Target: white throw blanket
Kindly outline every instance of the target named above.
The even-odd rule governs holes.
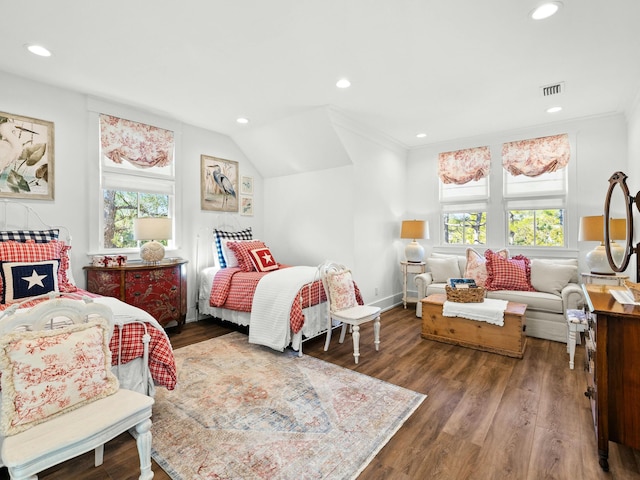
[[[293,301],[297,301],[297,294],[302,286],[318,278],[318,267],[302,266],[295,266],[274,271],[264,277],[259,281],[254,295],[249,330],[249,342],[266,346],[276,350],[283,351],[290,342],[290,314]]]
[[[504,313],[508,303],[506,300],[492,299],[485,298],[483,302],[475,303],[464,303],[445,301],[443,308],[443,316],[452,317],[461,317],[479,321],[483,321],[500,326],[504,326]]]

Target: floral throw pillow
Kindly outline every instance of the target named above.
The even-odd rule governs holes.
[[[6,436],[16,434],[48,419],[114,393],[119,389],[118,381],[111,371],[111,354],[109,348],[109,327],[105,320],[97,319],[86,323],[54,330],[22,331],[13,332],[0,337],[0,359],[2,395],[2,415],[0,419],[0,433]]]
[[[467,248],[466,255],[467,260],[464,275],[464,277],[474,279],[477,285],[483,287],[485,286],[487,278],[486,258],[478,252],[472,248]],[[494,253],[506,259],[509,255],[508,249],[502,249]]]
[[[351,273],[348,269],[342,272],[330,274],[327,277],[327,281],[329,289],[329,293],[331,300],[331,310],[335,312],[356,306],[358,304],[355,293],[355,289]]]
[[[488,290],[505,290],[528,291],[535,291],[530,282],[530,261],[527,257],[520,255],[506,259],[488,249],[485,253],[487,261],[487,280],[484,287]]]

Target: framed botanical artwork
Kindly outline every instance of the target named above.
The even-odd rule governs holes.
[[[245,196],[243,194],[240,198],[240,214],[242,215],[249,216],[253,216],[253,197],[249,196]]]
[[[239,204],[238,184],[239,180],[238,162],[205,155],[201,155],[201,209],[205,210],[229,212],[238,212]]]
[[[54,122],[0,112],[0,197],[21,198],[49,200],[54,200]]]
[[[252,195],[253,193],[253,177],[249,176],[242,176],[240,193],[243,194],[248,195]]]

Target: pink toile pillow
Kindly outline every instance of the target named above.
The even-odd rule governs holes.
[[[484,287],[487,279],[487,273],[486,258],[478,252],[472,248],[467,248],[466,255],[467,260],[464,275],[464,277],[474,279],[477,285]],[[502,249],[494,253],[506,259],[509,255],[508,249]]]
[[[527,257],[520,255],[507,259],[488,249],[485,253],[485,257],[487,261],[487,279],[485,285],[486,290],[505,290],[528,291],[535,291],[530,282],[530,261]]]
[[[329,274],[327,277],[327,282],[329,289],[329,293],[331,300],[331,310],[335,312],[356,306],[358,305],[355,292],[355,289],[351,273],[348,269],[342,272]]]
[[[17,331],[0,336],[0,359],[2,395],[2,414],[0,420],[0,433],[6,436],[16,434],[48,419],[114,393],[119,389],[118,381],[111,371],[111,354],[109,348],[109,327],[105,320],[97,319],[89,322],[59,329],[31,331]]]

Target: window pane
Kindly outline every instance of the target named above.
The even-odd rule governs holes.
[[[512,245],[527,246],[550,247],[562,247],[565,245],[564,232],[564,209],[543,209],[539,210],[511,210],[508,212],[509,220],[509,243]]]
[[[137,242],[134,238],[133,231],[133,219],[139,216],[168,216],[169,210],[169,196],[167,195],[120,191],[121,190],[103,190],[104,212],[104,225],[103,248],[137,248]]]
[[[443,214],[444,235],[444,244],[486,244],[486,212],[460,212],[458,213],[447,213]]]

